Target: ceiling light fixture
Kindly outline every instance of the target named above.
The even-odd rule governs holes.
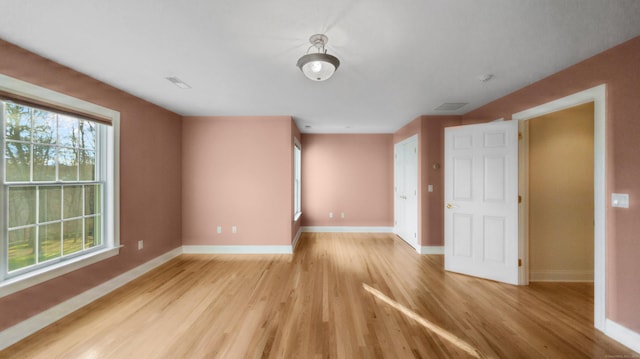
[[[324,81],[330,78],[338,68],[340,64],[340,62],[338,58],[332,55],[327,54],[325,47],[328,41],[328,37],[323,34],[315,34],[310,37],[309,41],[312,45],[308,48],[307,53],[300,58],[297,62],[297,67],[299,67],[306,77],[314,81]],[[310,50],[315,47],[316,49],[317,53],[309,53]]]

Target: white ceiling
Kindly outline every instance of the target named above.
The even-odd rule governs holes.
[[[0,37],[182,115],[292,115],[304,133],[391,133],[420,115],[462,114],[558,71],[640,34],[640,0],[393,0],[108,0],[0,0]],[[329,37],[328,52],[338,57],[342,64],[332,79],[320,83],[307,80],[294,64],[309,48],[308,37],[316,33],[324,33]],[[451,113],[433,110],[444,102],[468,102],[467,106]],[[193,87],[182,91],[164,78],[175,75]],[[495,74],[494,80],[482,83],[477,79],[481,74]]]

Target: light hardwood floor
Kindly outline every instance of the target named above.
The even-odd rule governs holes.
[[[443,272],[443,256],[418,254],[402,241],[388,234],[320,234],[304,233],[294,255],[183,255],[162,266],[0,353],[0,357],[19,358],[387,358],[582,358],[639,357],[635,353],[593,329],[593,287],[589,284],[534,284],[524,288]]]

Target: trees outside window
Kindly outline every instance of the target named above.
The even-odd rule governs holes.
[[[17,272],[22,272],[84,253],[103,246],[103,207],[104,181],[99,170],[101,142],[105,125],[96,122],[10,101],[1,101],[4,132],[4,197],[6,201],[7,219],[5,227],[5,274],[9,276]]]

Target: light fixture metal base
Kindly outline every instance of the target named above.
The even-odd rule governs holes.
[[[328,42],[328,38],[326,35],[322,34],[314,34],[308,39],[311,44],[319,49],[324,47],[327,43]]]

